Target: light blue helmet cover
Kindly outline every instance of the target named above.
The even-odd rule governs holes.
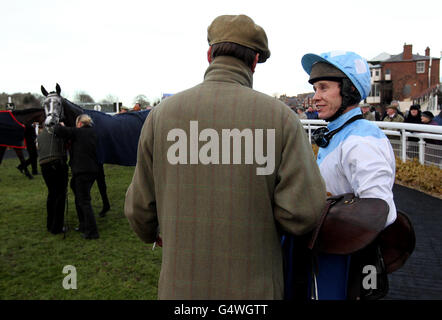
[[[347,51],[332,51],[330,52],[326,52],[319,55],[310,53],[303,55],[301,63],[305,71],[310,75],[313,65],[317,62],[326,62],[331,64],[346,74],[361,95],[361,100],[365,99],[371,91],[371,76],[369,67],[365,59],[353,52]]]

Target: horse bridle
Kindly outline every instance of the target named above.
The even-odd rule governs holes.
[[[49,93],[44,102],[44,107],[46,115],[45,125],[47,126],[51,126],[57,124],[61,121],[64,120],[64,112],[62,106],[62,98],[56,93]],[[59,103],[59,107],[57,108],[54,104],[57,100]],[[54,119],[56,121],[51,121]]]

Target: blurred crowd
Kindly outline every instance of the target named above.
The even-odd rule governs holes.
[[[398,122],[419,124],[442,125],[442,109],[436,116],[430,111],[421,111],[421,106],[418,104],[412,104],[404,114],[400,109],[398,101],[392,101],[389,105],[385,107],[385,111],[379,112],[374,106],[367,103],[361,103],[359,106],[362,112],[364,119],[374,121]],[[310,105],[306,108],[299,106],[293,109],[297,114],[300,119],[318,119],[318,112],[316,106]]]

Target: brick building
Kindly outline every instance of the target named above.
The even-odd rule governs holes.
[[[299,94],[295,96],[291,96],[291,97],[284,94],[279,97],[279,100],[283,101],[286,104],[291,108],[296,110],[296,107],[302,107],[307,110],[308,106],[313,105],[312,98],[314,96],[314,92],[310,92],[312,93],[305,93]]]
[[[372,73],[372,89],[370,95],[365,101],[369,103],[380,106],[388,105],[393,100],[397,100],[401,102],[401,109],[408,109],[409,105],[415,102],[424,103],[429,103],[424,99],[427,95],[430,101],[431,95],[439,93],[439,82],[440,76],[439,72],[440,66],[440,58],[430,57],[430,47],[425,48],[425,55],[412,54],[412,44],[404,44],[402,53],[394,55],[382,54],[368,62]],[[428,108],[431,109],[437,108],[437,98],[436,105]]]

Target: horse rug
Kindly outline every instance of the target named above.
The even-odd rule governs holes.
[[[98,139],[97,156],[99,162],[104,163],[131,166],[136,166],[138,144],[140,133],[145,120],[150,110],[135,112],[130,112],[118,114],[112,116],[105,113],[93,110],[83,110],[92,118]]]
[[[26,148],[24,138],[25,130],[25,126],[18,121],[14,116],[11,111],[6,111],[2,110],[0,113],[0,146],[16,148]]]

